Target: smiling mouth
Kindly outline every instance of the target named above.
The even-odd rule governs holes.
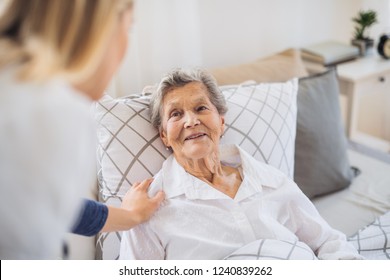
[[[194,134],[189,136],[185,138],[185,141],[190,140],[196,139],[206,135],[205,133],[196,133],[198,134]]]

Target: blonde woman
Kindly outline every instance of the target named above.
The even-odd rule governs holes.
[[[81,209],[81,199],[95,182],[95,136],[94,123],[89,114],[91,102],[100,98],[123,57],[127,46],[128,31],[132,23],[133,1],[129,0],[13,0],[8,2],[0,19],[0,216],[1,231],[0,240],[0,259],[50,259],[60,257],[64,234],[77,222],[80,232],[89,232],[81,225],[94,220],[92,215],[98,215],[101,221],[95,227],[105,230],[117,230],[129,228],[148,219],[157,208],[163,197],[162,192],[150,199],[146,192],[151,180],[145,181],[133,187],[124,200],[123,208],[111,208],[93,203],[93,212],[87,202],[81,220],[78,214]]]

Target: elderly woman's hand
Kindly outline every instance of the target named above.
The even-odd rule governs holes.
[[[163,200],[165,196],[163,192],[159,191],[154,197],[150,198],[147,191],[153,179],[147,179],[143,181],[135,183],[129,190],[124,197],[122,203],[121,207],[131,213],[132,220],[137,224],[144,222],[149,219],[158,208]]]

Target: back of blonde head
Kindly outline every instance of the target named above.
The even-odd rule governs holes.
[[[97,66],[109,41],[110,35],[122,11],[132,5],[132,0],[9,0],[0,19],[0,70],[9,66],[17,66],[19,78],[23,80],[46,80],[59,75],[64,77],[71,82],[79,82],[91,75]]]

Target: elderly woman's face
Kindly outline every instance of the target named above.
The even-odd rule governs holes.
[[[162,130],[160,135],[165,145],[172,148],[176,156],[191,159],[200,159],[218,150],[219,141],[224,129],[224,117],[219,114],[217,109],[210,101],[206,87],[202,83],[196,82],[192,82],[184,86],[173,90],[166,94],[163,100],[162,125]]]

